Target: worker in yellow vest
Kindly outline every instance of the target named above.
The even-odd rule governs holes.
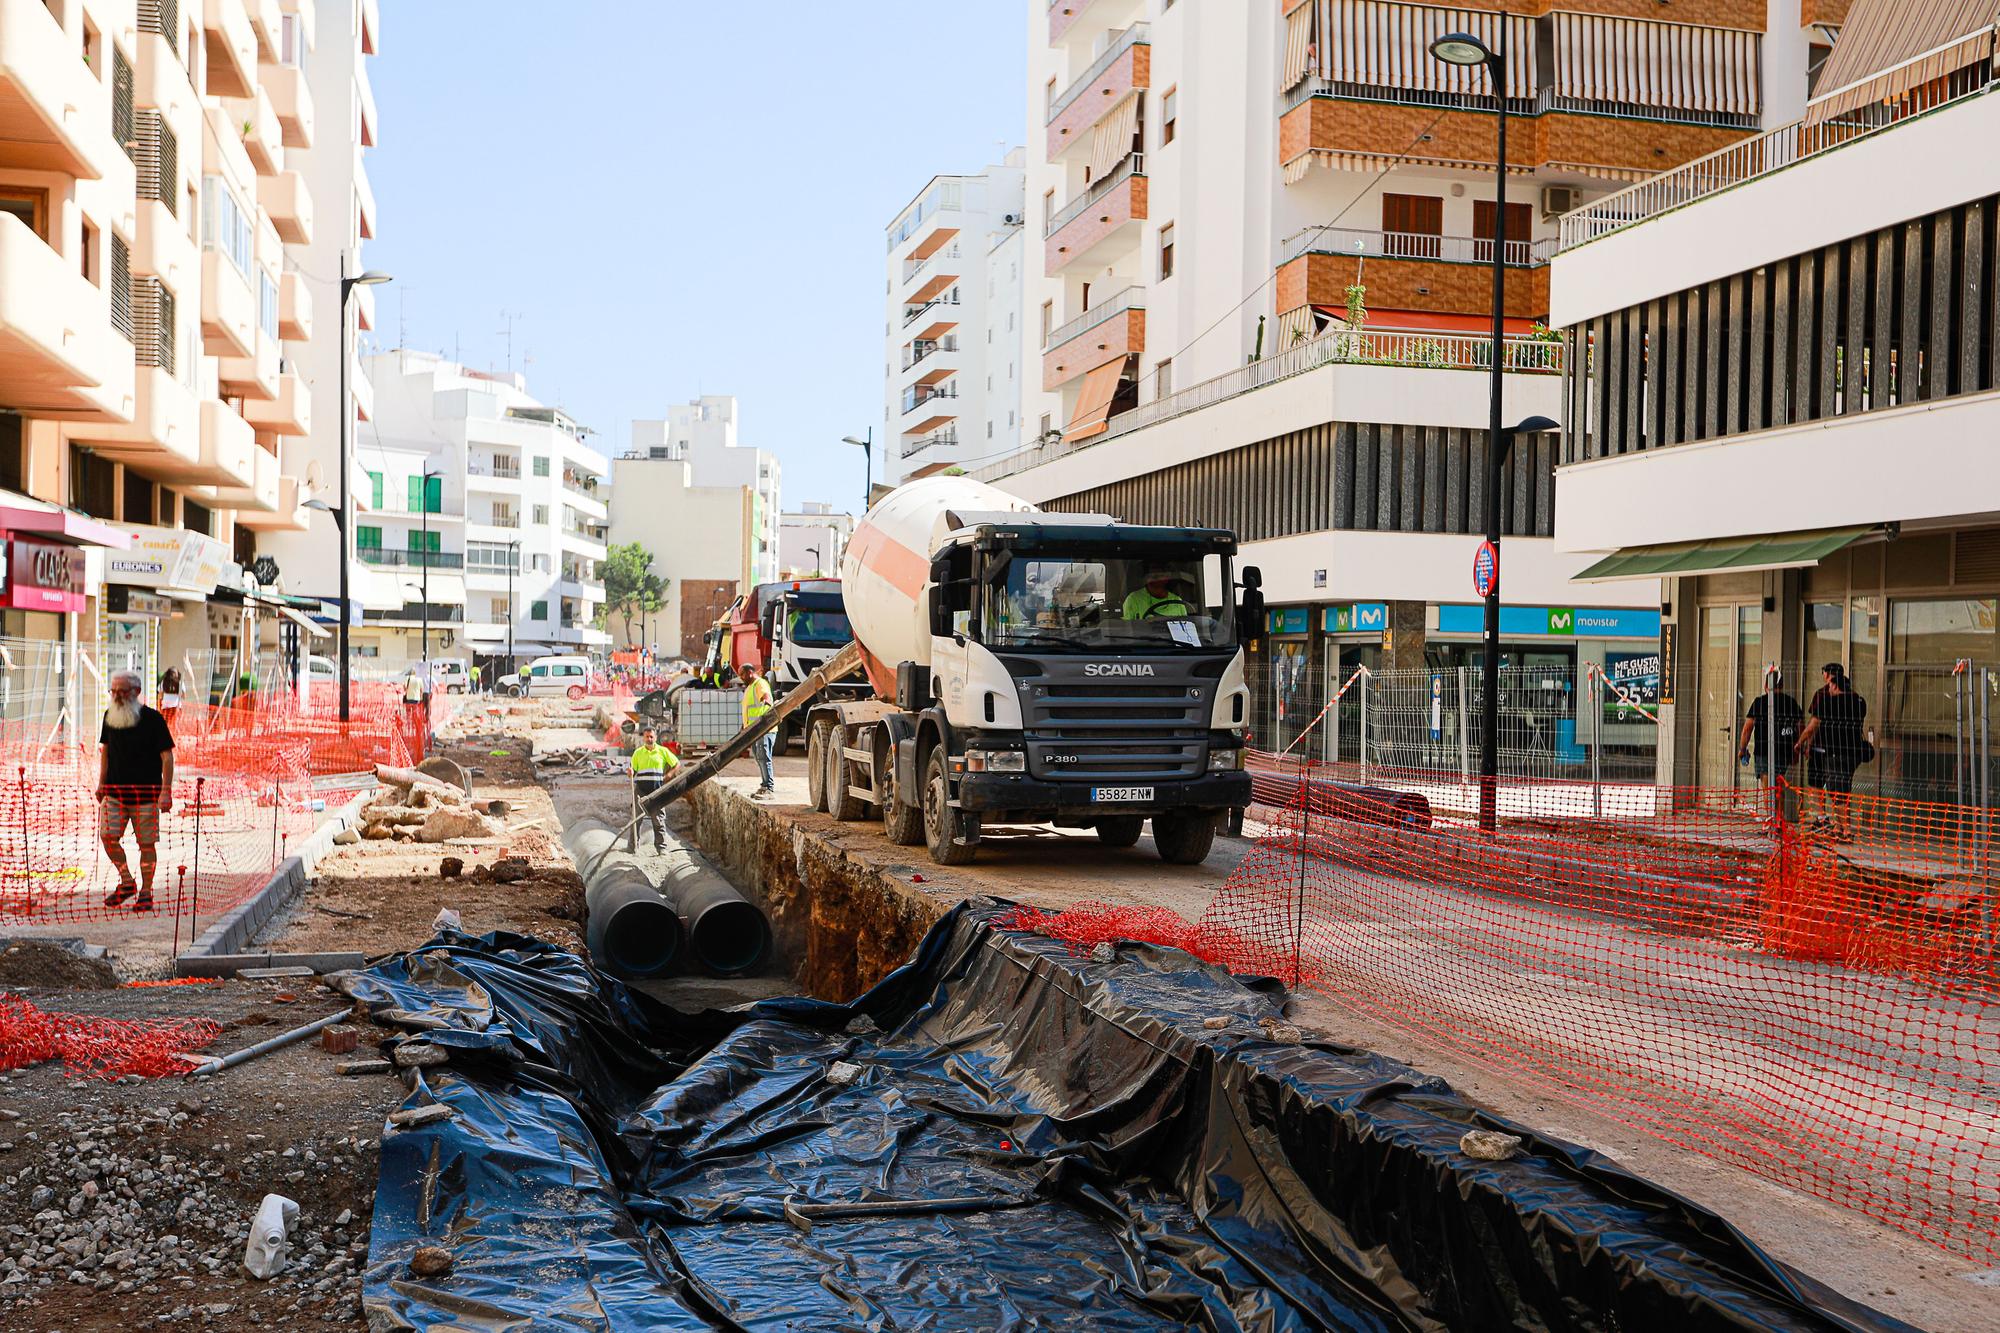
[[[643,803],[645,798],[662,787],[669,772],[678,767],[679,761],[672,751],[659,744],[656,729],[649,727],[643,730],[640,743],[631,754],[630,769],[637,800]],[[664,832],[661,812],[657,808],[644,810],[653,830],[655,851],[664,851]]]
[[[740,669],[746,683],[741,705],[742,723],[746,728],[772,710],[773,694],[770,684],[756,664],[748,663]],[[765,799],[775,795],[774,763],[775,729],[753,741],[752,750],[760,771],[760,783],[752,799]]]

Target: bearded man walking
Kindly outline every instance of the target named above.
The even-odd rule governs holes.
[[[140,702],[142,683],[138,672],[121,668],[110,676],[111,701],[106,710],[100,735],[100,764],[96,793],[100,815],[100,842],[118,873],[118,887],[104,899],[106,907],[116,907],[131,897],[134,911],[152,911],[160,814],[171,810],[174,763],[172,734],[162,714]],[[135,882],[122,845],[123,832],[129,823],[139,848],[140,880]]]

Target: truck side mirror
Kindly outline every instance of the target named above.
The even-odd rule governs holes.
[[[1261,570],[1258,566],[1246,565],[1241,571],[1241,586],[1247,589],[1261,589],[1262,581]]]

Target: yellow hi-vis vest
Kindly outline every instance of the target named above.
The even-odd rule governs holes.
[[[771,689],[768,681],[760,677],[747,685],[742,696],[741,711],[743,725],[747,726],[770,710],[773,706]]]
[[[641,779],[657,779],[662,777],[667,770],[678,767],[678,761],[671,751],[660,745],[647,746],[642,744],[633,751],[630,762],[632,775]]]

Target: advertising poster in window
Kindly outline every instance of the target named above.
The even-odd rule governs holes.
[[[1661,700],[1662,658],[1660,653],[1606,652],[1604,669],[1606,685],[1602,701],[1603,720],[1607,723],[1648,721],[1646,714],[1656,710]]]

